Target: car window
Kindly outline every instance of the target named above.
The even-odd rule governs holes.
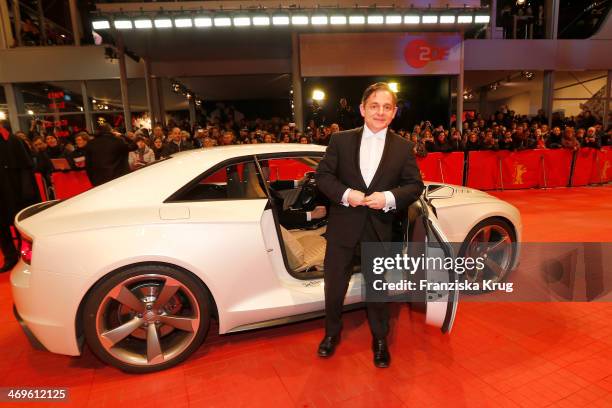
[[[219,200],[254,199],[259,199],[267,197],[259,178],[257,167],[254,161],[244,161],[239,163],[225,164],[221,165],[211,171],[204,174],[202,178],[193,182],[185,189],[176,194],[168,201],[196,201]]]
[[[317,157],[299,156],[301,157],[294,157],[278,158],[259,160],[261,166],[267,182],[295,181],[303,178],[306,173],[315,171],[321,158]]]

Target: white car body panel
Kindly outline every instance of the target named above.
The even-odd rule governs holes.
[[[76,324],[79,305],[95,283],[117,269],[143,262],[159,262],[178,266],[196,275],[209,289],[217,306],[221,334],[264,321],[320,311],[324,308],[323,279],[300,280],[287,273],[271,210],[266,210],[267,199],[256,199],[163,203],[168,197],[210,168],[223,161],[237,157],[273,153],[300,153],[319,155],[326,150],[324,146],[291,144],[262,144],[214,148],[188,151],[95,188],[19,221],[22,212],[16,216],[16,224],[20,231],[33,240],[33,256],[31,266],[20,261],[10,275],[15,306],[27,326],[49,351],[70,355],[80,355]],[[514,207],[490,195],[473,190],[469,192],[457,192],[452,198],[434,200],[437,216],[435,221],[449,242],[461,242],[473,225],[490,216],[503,216],[517,227],[517,238],[520,238],[520,215]],[[356,274],[351,281],[345,304],[361,302],[362,274]],[[457,191],[466,187],[453,186]]]

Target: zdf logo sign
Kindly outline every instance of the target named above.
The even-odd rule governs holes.
[[[435,47],[423,39],[417,39],[409,42],[406,46],[404,52],[404,56],[407,63],[414,68],[422,68],[432,61],[443,60],[447,60],[449,55],[449,48],[445,47]]]

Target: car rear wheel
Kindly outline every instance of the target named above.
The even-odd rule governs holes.
[[[126,372],[143,373],[158,371],[171,367],[185,360],[198,348],[206,336],[210,324],[211,308],[211,296],[204,286],[187,272],[167,266],[159,265],[139,265],[119,272],[95,286],[86,300],[83,316],[83,324],[86,340],[90,348],[101,360]]]
[[[516,235],[513,228],[510,223],[502,219],[496,218],[491,218],[482,221],[472,228],[463,243],[459,252],[459,256],[464,257],[476,258],[481,257],[483,260],[484,267],[467,270],[464,274],[465,280],[469,282],[477,282],[481,284],[483,280],[489,280],[494,283],[501,282],[506,279],[512,268],[516,254]]]

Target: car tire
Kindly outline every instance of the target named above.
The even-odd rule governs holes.
[[[124,269],[104,278],[93,287],[85,301],[82,318],[82,322],[86,341],[93,353],[105,363],[131,373],[148,373],[163,370],[179,364],[186,359],[201,345],[207,334],[210,324],[212,305],[212,297],[206,287],[191,273],[171,266],[142,264]]]
[[[492,276],[486,276],[481,279],[490,278],[492,282],[502,282],[506,280],[514,265],[517,252],[516,243],[516,234],[512,225],[506,220],[499,218],[489,218],[480,222],[470,230],[460,248],[458,257],[472,256],[474,255],[468,254],[470,246],[477,242],[488,242],[493,243],[501,241],[503,239],[505,243],[500,250],[507,251],[498,256],[499,261],[498,269],[491,268],[487,268]],[[463,279],[470,282],[479,281],[476,275],[472,275],[466,271],[463,275]],[[487,291],[482,289],[473,291],[464,291],[467,293],[481,293]],[[479,239],[480,237],[489,237],[485,240]],[[493,248],[490,243],[486,248]],[[485,233],[489,230],[488,236]],[[495,262],[494,258],[489,259]]]

